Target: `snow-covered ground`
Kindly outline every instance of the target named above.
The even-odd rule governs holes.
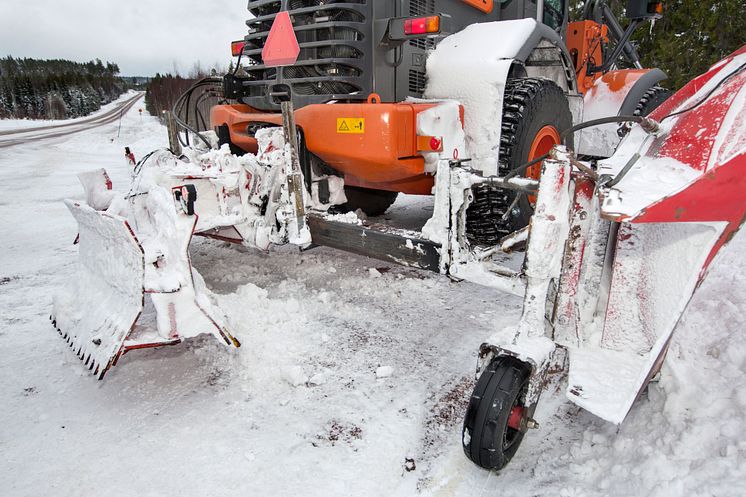
[[[0,494],[4,496],[240,496],[251,495],[353,496],[633,496],[740,496],[746,494],[746,354],[741,323],[746,311],[746,232],[738,235],[718,260],[693,301],[676,335],[660,382],[652,385],[619,429],[565,402],[561,380],[545,393],[536,417],[542,428],[529,434],[512,463],[499,475],[478,469],[461,454],[460,420],[471,389],[477,346],[498,327],[516,323],[521,300],[489,289],[322,248],[301,254],[287,249],[268,255],[200,239],[192,247],[193,262],[229,313],[231,327],[244,346],[233,352],[209,337],[171,348],[130,353],[100,383],[93,379],[48,322],[53,292],[67,287],[76,264],[75,223],[61,199],[83,197],[75,174],[106,166],[116,186],[127,185],[130,169],[123,157],[123,146],[130,146],[138,157],[166,143],[166,131],[151,117],[139,118],[136,107],[123,120],[120,139],[115,123],[72,136],[4,149],[0,155],[0,254]],[[413,223],[429,214],[428,200],[405,196],[389,215]]]

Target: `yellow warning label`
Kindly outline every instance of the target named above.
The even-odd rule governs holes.
[[[365,134],[365,118],[337,118],[337,132],[343,134]]]

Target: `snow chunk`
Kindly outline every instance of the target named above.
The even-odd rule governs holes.
[[[283,376],[284,380],[292,386],[297,387],[305,385],[309,382],[308,376],[304,374],[302,367],[298,366],[291,366],[286,368],[283,372]]]
[[[392,376],[394,371],[394,368],[390,366],[381,366],[376,369],[376,378],[378,379],[382,379],[387,378]]]
[[[323,373],[318,373],[310,377],[307,383],[311,387],[324,385],[326,383],[327,379],[326,374],[322,372]]]
[[[346,212],[348,213],[340,214],[326,215],[325,218],[326,220],[331,221],[349,224],[362,225],[362,220],[358,216],[357,212]]]

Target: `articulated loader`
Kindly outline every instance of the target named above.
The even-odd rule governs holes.
[[[139,162],[128,193],[115,193],[104,169],[81,176],[88,202],[66,201],[80,227],[80,270],[75,290],[56,298],[52,319],[56,328],[99,379],[129,350],[175,344],[205,332],[229,346],[238,346],[204,282],[191,266],[187,245],[195,234],[265,250],[278,245],[327,246],[492,287],[524,296],[523,314],[517,326],[496,331],[478,350],[477,382],[463,424],[463,448],[468,458],[481,467],[500,470],[511,460],[527,430],[539,427],[533,417],[542,390],[553,372],[568,372],[567,399],[611,422],[621,424],[640,392],[660,368],[675,326],[717,252],[736,232],[746,216],[743,198],[746,190],[745,47],[672,96],[657,84],[666,77],[659,69],[643,69],[629,36],[641,22],[661,16],[661,5],[653,0],[628,0],[625,29],[602,0],[588,0],[581,21],[568,22],[568,4],[562,0],[356,0],[251,0],[248,36],[233,45],[237,69],[223,78],[200,81],[177,102],[173,115],[187,149],[156,151]],[[375,223],[400,194],[433,195],[433,215],[418,232]],[[195,128],[204,119],[198,106],[204,91],[220,93],[227,100],[211,109],[209,130]],[[524,256],[517,268],[503,263],[510,252]]]

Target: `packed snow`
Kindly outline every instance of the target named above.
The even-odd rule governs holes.
[[[584,94],[583,113],[583,123],[605,117],[618,115],[624,102],[624,98],[633,85],[639,80],[634,77],[629,77],[622,81],[613,81],[622,87],[612,89],[608,81],[603,78],[597,79],[592,87]],[[575,135],[577,150],[584,154],[601,157],[608,157],[613,154],[620,141],[617,131],[620,125],[619,123],[608,123],[583,129]]]
[[[746,494],[746,386],[746,352],[740,323],[746,311],[746,235],[742,231],[726,247],[692,301],[677,332],[659,382],[652,384],[620,427],[602,421],[564,400],[565,379],[555,378],[543,396],[535,417],[542,428],[529,433],[512,463],[499,474],[479,470],[463,456],[460,421],[472,388],[477,347],[496,330],[517,324],[522,299],[498,291],[323,248],[301,253],[289,248],[263,253],[198,238],[191,246],[192,261],[228,313],[228,326],[244,344],[240,350],[226,349],[209,336],[174,347],[130,353],[99,383],[91,376],[48,322],[53,293],[68,286],[77,260],[76,223],[62,202],[64,198],[84,199],[76,174],[104,166],[117,188],[129,184],[131,169],[122,152],[129,145],[138,157],[166,144],[166,131],[153,117],[139,117],[135,108],[124,118],[118,139],[116,123],[70,136],[4,149],[0,155],[2,251],[0,262],[0,393],[1,494],[9,496],[207,495],[430,496],[738,496]],[[387,215],[390,221],[430,216],[431,200],[404,196]]]

